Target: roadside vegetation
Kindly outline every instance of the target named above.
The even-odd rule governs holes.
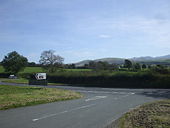
[[[35,79],[35,73],[42,72],[47,73],[47,77],[48,83],[59,84],[67,84],[76,86],[95,87],[100,87],[115,88],[113,87],[122,88],[170,88],[170,65],[166,65],[154,64],[148,64],[135,62],[131,60],[126,59],[123,64],[117,64],[99,61],[97,62],[91,60],[88,64],[84,64],[84,66],[78,67],[74,64],[63,64],[64,58],[58,55],[55,55],[53,49],[48,51],[43,51],[40,57],[39,64],[32,62],[27,62],[26,66],[24,62],[21,66],[20,63],[15,61],[23,59],[28,60],[21,55],[14,51],[5,56],[1,63],[0,70],[0,78],[8,78],[11,73],[15,75],[20,79],[16,80],[6,80],[4,81],[18,83],[28,83],[27,81],[30,79]],[[18,68],[19,64],[22,68]],[[5,66],[8,62],[8,67]],[[17,59],[12,60],[16,57]]]
[[[3,82],[10,83],[23,84],[28,84],[28,79],[21,78],[17,79],[13,79],[5,78],[0,78],[0,81]]]
[[[28,84],[29,82],[29,80],[24,78],[11,79],[7,78],[0,78],[1,83],[2,82],[9,83],[22,84]],[[48,85],[58,85],[63,86],[61,85],[66,85],[68,84],[58,83],[48,83]]]
[[[0,85],[0,110],[4,110],[6,109],[19,107],[23,106],[27,106],[40,104],[52,102],[59,101],[74,99],[76,99],[82,97],[82,95],[78,93],[71,91],[59,89],[50,88],[34,87],[25,86],[23,87],[18,86]]]
[[[146,104],[127,113],[121,118],[119,119],[118,124],[118,128],[170,128],[170,100],[162,100],[164,101],[160,101],[152,103]]]

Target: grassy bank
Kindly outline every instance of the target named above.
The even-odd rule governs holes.
[[[28,84],[28,82],[29,84],[28,79],[22,78],[14,79],[4,78],[0,78],[1,83],[2,82],[9,83],[22,84]],[[68,84],[58,83],[48,83],[48,85],[66,85]]]
[[[23,84],[28,84],[28,80],[23,78],[15,79],[1,78],[0,77],[0,81],[3,82],[10,83]]]
[[[28,106],[33,105],[46,103],[58,101],[74,99],[82,97],[82,95],[78,93],[72,91],[57,89],[48,88],[34,87],[25,86],[25,87],[14,86],[4,85],[0,85],[0,110],[8,109],[10,108],[14,108],[24,106]]]
[[[144,105],[131,111],[127,113],[119,120],[118,127],[121,128],[170,128],[170,100],[162,100],[164,101],[160,101]]]

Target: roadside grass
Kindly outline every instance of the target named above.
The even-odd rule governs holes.
[[[170,128],[170,99],[168,100],[164,100],[151,103],[147,104],[146,104],[127,113],[124,116],[119,119],[119,124],[118,122],[119,128]]]
[[[34,87],[25,86],[23,87],[18,86],[0,85],[0,110],[4,110],[6,109],[19,107],[26,106],[41,104],[46,103],[58,101],[68,100],[73,99],[81,98],[83,96],[79,93],[78,93],[71,91],[59,89],[50,88]]]
[[[1,78],[0,79],[1,82],[9,83],[22,84],[28,84],[28,79],[21,78],[17,79]],[[68,85],[67,84],[59,83],[48,83],[48,85],[62,85],[60,86],[64,85]]]
[[[10,83],[23,84],[28,84],[28,80],[23,78],[15,79],[4,78],[0,78],[0,81],[3,82]]]

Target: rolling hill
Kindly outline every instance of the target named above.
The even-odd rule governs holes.
[[[128,59],[133,61],[136,62],[144,64],[157,64],[170,65],[170,55],[167,55],[163,56],[153,57],[149,56],[141,57],[125,58],[104,58],[92,60],[84,60],[74,64],[78,67],[80,66],[84,66],[84,64],[87,64],[91,61],[97,62],[101,61],[104,62],[108,62],[110,64],[123,64],[125,59]]]

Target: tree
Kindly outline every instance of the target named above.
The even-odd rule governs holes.
[[[127,59],[125,59],[124,66],[124,67],[129,69],[133,67],[133,65],[131,61]]]
[[[98,61],[97,63],[96,61],[96,70],[107,70],[111,69],[111,65],[107,62]]]
[[[88,64],[90,69],[95,69],[96,67],[96,62],[94,61],[90,61],[89,64]]]
[[[12,74],[17,74],[18,72],[22,70],[26,67],[28,62],[27,58],[19,54],[15,51],[8,53],[7,56],[5,56],[2,62],[1,61],[3,68],[4,66],[5,72],[14,73]]]
[[[28,62],[28,66],[31,67],[36,67],[37,66],[35,62]]]
[[[52,73],[56,72],[57,70],[62,68],[62,63],[63,65],[64,58],[58,55],[53,54],[56,52],[52,50],[47,50],[49,51],[43,51],[41,54],[39,62],[40,62],[40,63],[43,67],[45,69],[49,72]]]
[[[147,65],[146,64],[142,64],[142,69],[146,69],[147,67]]]
[[[134,68],[134,69],[139,70],[141,70],[141,65],[139,63],[135,63]]]

